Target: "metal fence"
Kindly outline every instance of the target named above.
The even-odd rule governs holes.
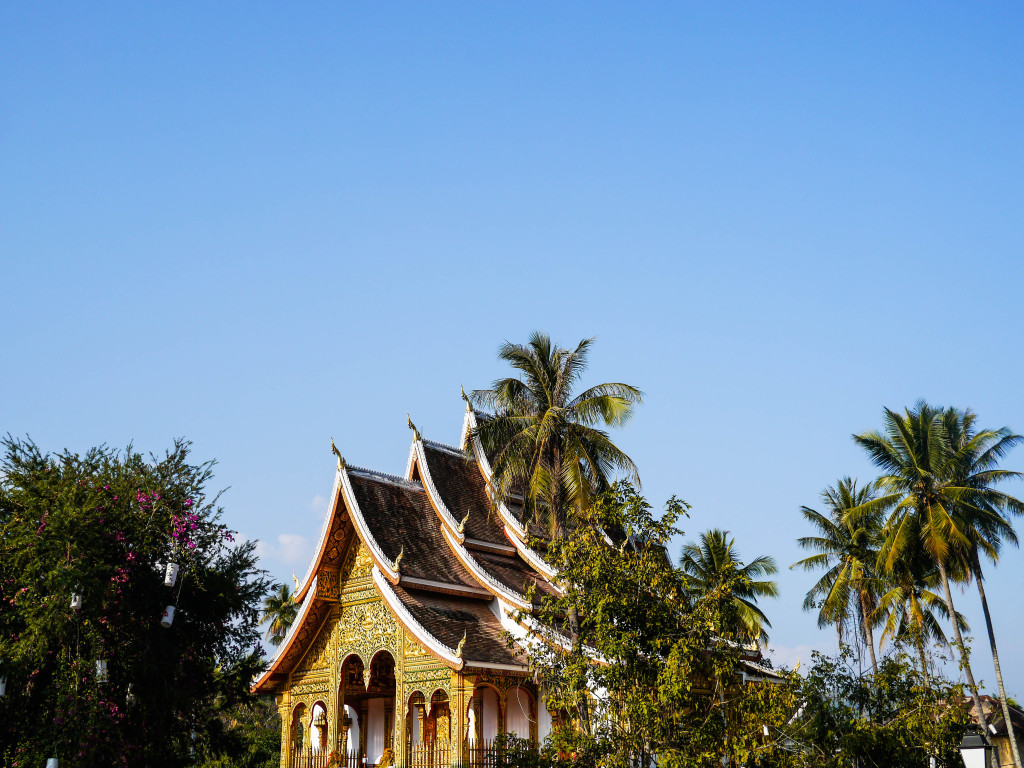
[[[464,746],[463,758],[459,763],[474,768],[506,768],[509,764],[509,749],[503,742],[487,741],[478,741],[470,746]],[[331,751],[293,750],[290,764],[291,768],[363,768],[375,768],[375,764],[358,755],[345,755],[331,764]],[[422,743],[406,748],[404,768],[450,768],[452,755],[448,745],[440,745],[436,743]]]
[[[290,764],[291,768],[336,768],[372,768],[373,764],[368,762],[360,755],[344,755],[331,764],[331,752],[324,750],[318,751],[308,750],[293,750]]]
[[[406,751],[406,767],[411,768],[445,768],[451,765],[450,748],[434,743],[422,743],[408,747]]]

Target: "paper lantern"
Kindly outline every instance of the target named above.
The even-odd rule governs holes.
[[[5,675],[0,678],[0,697],[5,696],[6,692],[6,688],[7,680]]]
[[[59,759],[51,757],[47,759],[46,768],[59,768]]]
[[[83,601],[81,594],[76,593],[72,593],[70,604],[71,609],[75,611],[79,611],[81,609]]]
[[[170,628],[173,622],[175,610],[174,606],[168,605],[164,611],[161,620],[161,626],[164,628]]]
[[[107,682],[107,660],[97,660],[95,664],[96,666],[96,678],[97,682]]]
[[[177,580],[179,569],[178,563],[171,562],[167,564],[164,575],[164,582],[165,586],[172,587],[174,586]]]
[[[134,693],[134,684],[130,683],[127,688],[126,703],[130,705],[134,704],[136,700]]]

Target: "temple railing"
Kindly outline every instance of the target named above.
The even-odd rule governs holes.
[[[431,743],[421,743],[407,747],[405,765],[409,768],[448,768],[451,764],[451,753],[447,744]]]
[[[373,763],[368,763],[365,758],[359,755],[346,755],[331,762],[331,752],[324,750],[314,751],[310,749],[304,750],[293,750],[291,757],[290,768],[372,768]]]

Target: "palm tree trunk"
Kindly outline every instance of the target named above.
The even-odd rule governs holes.
[[[873,635],[869,621],[869,611],[866,591],[860,590],[860,605],[862,617],[862,621],[871,661],[873,675],[877,675],[877,663],[873,640]]]
[[[922,666],[922,670],[926,687],[930,687],[930,678],[928,670],[928,663],[923,636],[923,631],[919,629],[915,631],[916,637],[916,643]]]
[[[969,659],[959,626],[957,621],[947,574],[943,560],[937,558],[937,564],[946,602],[949,612],[956,644],[959,651],[969,689],[972,695],[975,709],[975,719],[986,742],[989,742],[987,727],[980,697],[970,664]]]
[[[995,637],[988,604],[983,584],[983,576],[976,544],[972,549],[973,568],[985,619],[999,692],[1000,701],[1009,739],[1013,761],[1016,768],[1022,768],[1022,766],[1003,682]]]

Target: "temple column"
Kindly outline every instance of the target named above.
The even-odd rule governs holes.
[[[337,628],[340,619],[341,611],[340,606],[332,606],[328,625],[334,628],[335,636],[331,643],[331,654],[332,662],[330,667],[329,694],[330,698],[328,705],[333,712],[329,722],[328,745],[328,751],[338,749],[341,736],[341,722],[344,716],[344,695],[342,689],[343,684],[342,673],[340,669],[336,646]]]
[[[468,709],[470,698],[472,694],[472,682],[469,682],[469,691],[466,690],[467,683],[464,675],[460,672],[452,672],[452,695],[450,703],[452,726],[452,742],[450,751],[452,768],[460,768],[468,762],[467,742],[468,728]]]
[[[394,704],[394,731],[392,748],[394,752],[396,765],[404,766],[407,762],[407,739],[406,724],[407,706],[405,698],[405,690],[404,681],[399,681],[396,674],[396,692]]]
[[[285,691],[277,697],[278,711],[281,718],[281,747],[280,764],[281,768],[289,768],[291,761],[291,748],[292,736],[291,732],[292,712],[291,696],[290,691]]]
[[[369,700],[365,698],[361,700],[358,712],[359,716],[359,742],[360,756],[365,759],[368,755],[367,745],[368,727],[368,706]]]
[[[342,671],[336,699],[337,707],[337,715],[335,719],[332,741],[343,758],[346,754],[347,746],[347,738],[349,723],[345,703],[345,684],[344,675]]]

